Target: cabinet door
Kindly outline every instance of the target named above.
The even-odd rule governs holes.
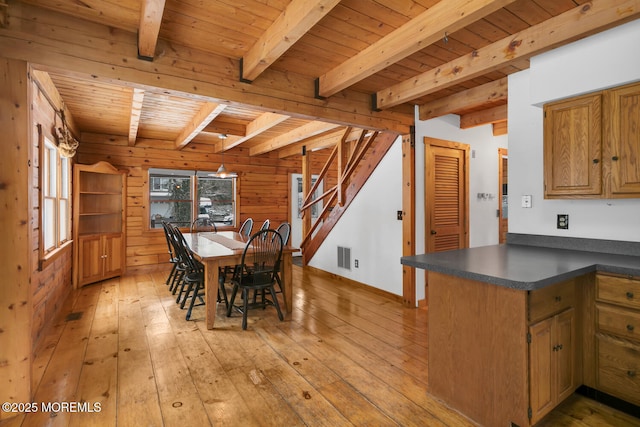
[[[544,106],[544,175],[545,197],[590,196],[596,196],[602,194],[602,145],[601,122],[601,94],[576,98],[566,101],[549,104]]]
[[[611,162],[611,192],[614,197],[627,197],[640,195],[640,83],[609,91],[606,100],[606,113],[610,118],[605,125],[606,134],[610,145],[610,151],[607,155]]]
[[[575,322],[574,309],[572,308],[556,316],[554,320],[555,343],[557,362],[557,401],[558,403],[573,393],[576,388],[574,363],[575,357]]]
[[[104,236],[104,273],[103,278],[108,278],[117,276],[122,273],[122,257],[123,253],[122,248],[123,236],[120,234],[116,235],[108,235]]]
[[[532,424],[539,420],[567,397],[575,391],[575,310],[570,308],[554,316],[541,321],[530,326],[531,342],[529,347],[530,385],[530,401],[532,412]]]
[[[552,329],[553,327],[553,318],[548,318],[530,326],[529,332],[531,336],[531,341],[529,347],[530,399],[532,414],[531,424],[536,422],[552,409],[555,405],[552,376],[554,371],[554,360],[555,352],[551,351],[554,345]]]
[[[81,286],[85,284],[101,280],[103,272],[103,248],[101,236],[97,235],[87,236],[78,238],[78,251],[79,255],[78,260],[78,284]]]

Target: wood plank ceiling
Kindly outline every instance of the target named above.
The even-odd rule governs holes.
[[[137,34],[139,60],[154,61],[164,50],[175,44],[230,59],[238,84],[268,85],[265,69],[295,74],[307,79],[317,98],[364,96],[371,98],[371,110],[386,110],[412,117],[415,104],[422,120],[452,113],[461,115],[461,128],[488,123],[506,124],[507,75],[527,68],[529,57],[638,17],[638,1],[620,0],[234,0],[108,0],[98,1],[56,0],[22,0],[27,4],[79,19]],[[321,117],[306,117],[294,111],[270,111],[258,105],[241,105],[216,99],[206,102],[199,98],[164,93],[163,87],[151,88],[128,83],[101,82],[55,72],[50,74],[79,131],[127,136],[131,145],[142,139],[171,140],[178,150],[193,141],[215,143],[219,152],[244,144],[253,156],[277,150],[288,155],[297,153],[286,146],[302,141],[312,144],[315,138],[324,141],[321,145],[329,146],[339,140],[344,123],[334,123]],[[218,139],[219,134],[229,135],[225,141]],[[13,0],[7,2],[10,17]]]

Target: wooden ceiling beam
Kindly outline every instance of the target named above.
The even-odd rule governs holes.
[[[153,60],[157,43],[165,5],[165,0],[143,0],[141,6],[140,21],[138,31],[138,57],[149,61]]]
[[[175,149],[182,149],[216,117],[226,108],[226,104],[219,104],[210,102],[206,102],[203,106],[175,140]]]
[[[139,125],[142,111],[142,108],[145,92],[143,89],[133,88],[129,128],[128,141],[129,146],[134,146],[136,142]]]
[[[494,103],[497,101],[502,101],[507,102],[508,96],[508,77],[504,78],[487,83],[447,97],[441,98],[419,106],[419,120],[427,120],[453,113],[457,111],[474,109],[479,108],[488,103]]]
[[[257,136],[290,118],[290,116],[269,112],[267,112],[262,114],[247,125],[245,135],[241,137],[235,136],[231,136],[225,140],[220,151],[225,151],[235,147],[248,140]]]
[[[242,137],[246,135],[246,125],[247,124],[224,120],[227,118],[219,117],[216,119],[209,123],[202,131],[210,133],[225,134],[229,136],[233,136]]]
[[[271,26],[266,30],[249,50],[242,59],[240,65],[240,75],[241,81],[250,82],[254,80],[281,56],[322,18],[327,14],[338,4],[340,0],[319,0],[315,1],[303,0],[293,0]]]
[[[493,136],[499,136],[506,135],[508,132],[508,121],[503,121],[505,122],[499,122],[492,124]]]
[[[322,97],[328,97],[372,75],[420,50],[442,39],[447,34],[451,34],[513,2],[515,0],[450,0],[439,2],[405,24],[336,67],[318,78],[318,95]]]
[[[334,129],[341,126],[341,125],[326,122],[313,121],[304,125],[250,148],[249,153],[250,156],[254,156],[266,153],[284,147],[288,145]]]
[[[9,19],[7,28],[0,28],[0,51],[3,57],[26,61],[36,65],[41,70],[65,74],[71,77],[150,90],[161,89],[162,94],[206,102],[210,101],[233,105],[250,105],[259,110],[273,112],[307,120],[324,120],[336,123],[405,134],[414,122],[414,113],[407,110],[372,111],[370,97],[363,93],[349,90],[343,91],[343,95],[321,101],[313,96],[312,84],[309,78],[294,71],[269,70],[269,79],[260,79],[252,84],[238,83],[238,73],[224,71],[230,67],[238,70],[238,61],[176,44],[164,50],[163,60],[151,63],[137,60],[136,34],[114,31],[103,24],[84,21],[83,25],[90,38],[75,37],[47,38],[41,35],[55,32],[61,26],[72,28],[79,22],[62,14],[54,25],[47,18],[51,12],[43,7],[35,7],[22,2],[12,2],[11,6],[17,19]],[[30,31],[19,22],[38,22],[38,32]]]
[[[573,41],[636,18],[640,15],[640,6],[638,0],[593,0],[524,30],[519,33],[510,36],[414,77],[377,92],[374,96],[376,109],[386,109],[438,91],[507,66],[514,62],[545,52],[565,43]]]
[[[505,121],[507,120],[507,104],[498,106],[462,115],[460,117],[460,129],[466,129],[487,124]]]
[[[279,150],[278,155],[281,159],[302,154],[302,147],[305,146],[307,151],[317,151],[323,149],[335,147],[336,144],[340,141],[344,134],[344,129],[342,129],[329,133],[309,138],[297,143],[288,146]],[[351,132],[347,138],[347,141],[353,141],[358,139],[362,129],[357,128],[351,130]]]

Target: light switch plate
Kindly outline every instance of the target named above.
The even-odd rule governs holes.
[[[522,198],[521,202],[521,206],[524,208],[531,208],[532,206],[532,196],[530,195],[523,195]]]

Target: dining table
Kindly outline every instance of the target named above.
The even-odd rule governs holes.
[[[202,232],[184,233],[185,240],[194,255],[205,266],[205,320],[207,329],[213,329],[217,310],[218,281],[220,267],[233,266],[241,263],[242,255],[250,237],[233,231],[220,231],[218,232]],[[292,311],[292,254],[298,250],[288,246],[283,246],[281,268],[280,273],[285,312],[289,315]]]

